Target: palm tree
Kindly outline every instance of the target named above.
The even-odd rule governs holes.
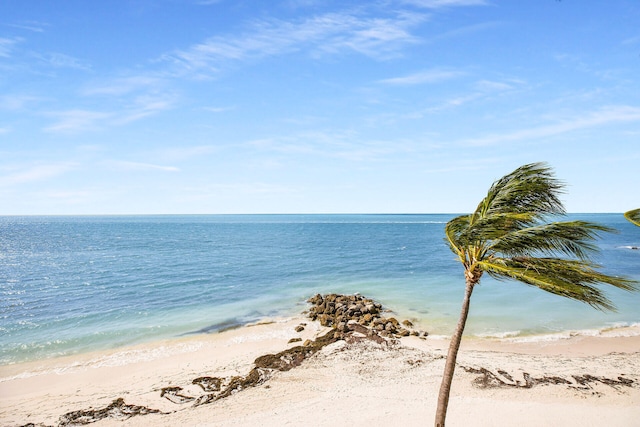
[[[640,226],[640,208],[632,210],[631,210],[624,213],[624,217],[629,221],[637,226]]]
[[[439,394],[435,423],[436,427],[444,427],[450,391],[456,360],[468,313],[472,291],[485,272],[496,279],[513,279],[557,295],[584,302],[599,310],[615,310],[614,306],[595,285],[606,284],[630,291],[637,290],[638,283],[624,278],[609,276],[596,271],[599,266],[590,261],[589,254],[598,250],[593,242],[600,232],[608,232],[613,230],[598,224],[583,221],[547,222],[551,217],[566,214],[559,198],[563,185],[553,177],[551,169],[545,163],[533,163],[521,167],[493,183],[486,196],[472,214],[457,217],[445,224],[446,239],[464,268],[466,285],[460,318],[451,340]]]

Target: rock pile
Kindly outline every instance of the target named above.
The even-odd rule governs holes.
[[[401,323],[393,317],[387,317],[383,315],[390,312],[384,309],[381,304],[358,294],[354,295],[346,295],[334,294],[322,295],[318,294],[307,300],[311,305],[307,316],[313,320],[318,320],[323,326],[335,328],[339,332],[347,332],[354,329],[349,326],[355,323],[367,327],[382,336],[391,337],[400,337],[412,335],[417,336],[427,336],[427,332],[420,332],[414,329],[412,323],[406,320]]]

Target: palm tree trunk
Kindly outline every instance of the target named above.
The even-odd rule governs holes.
[[[458,350],[460,346],[461,340],[464,330],[470,306],[470,300],[473,289],[477,279],[466,277],[466,287],[461,312],[456,329],[451,339],[443,375],[442,381],[439,392],[435,423],[435,427],[444,427],[452,381],[455,369]]]

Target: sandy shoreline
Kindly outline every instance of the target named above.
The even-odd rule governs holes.
[[[352,426],[385,425],[407,426],[432,425],[447,344],[445,339],[406,337],[393,344],[379,344],[369,340],[350,343],[339,341],[329,345],[295,368],[285,372],[274,372],[265,382],[211,403],[195,407],[194,402],[208,393],[192,380],[203,376],[226,378],[248,375],[257,357],[296,346],[327,331],[317,323],[300,317],[240,328],[217,334],[203,335],[116,350],[0,367],[0,424],[4,426],[35,425],[59,425],[62,415],[72,411],[107,408],[115,399],[122,398],[126,404],[149,408],[162,412],[122,419],[106,418],[91,424],[97,426],[208,426],[267,426],[300,425],[327,426],[345,422]],[[463,340],[449,408],[448,425],[501,426],[590,426],[640,426],[640,336],[633,331],[631,336],[578,336],[563,340],[539,342],[515,342],[480,339]],[[301,338],[301,342],[289,343],[290,338]],[[303,332],[294,330],[305,323]]]

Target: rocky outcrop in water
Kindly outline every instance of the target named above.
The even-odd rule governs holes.
[[[340,333],[347,333],[353,330],[353,323],[369,328],[384,337],[400,337],[412,335],[417,336],[427,336],[427,333],[415,330],[412,323],[408,320],[400,322],[395,317],[387,317],[384,313],[391,314],[381,304],[358,294],[352,295],[346,295],[332,294],[324,295],[317,294],[308,300],[311,305],[308,314],[310,319],[319,321],[323,326],[335,328]]]

